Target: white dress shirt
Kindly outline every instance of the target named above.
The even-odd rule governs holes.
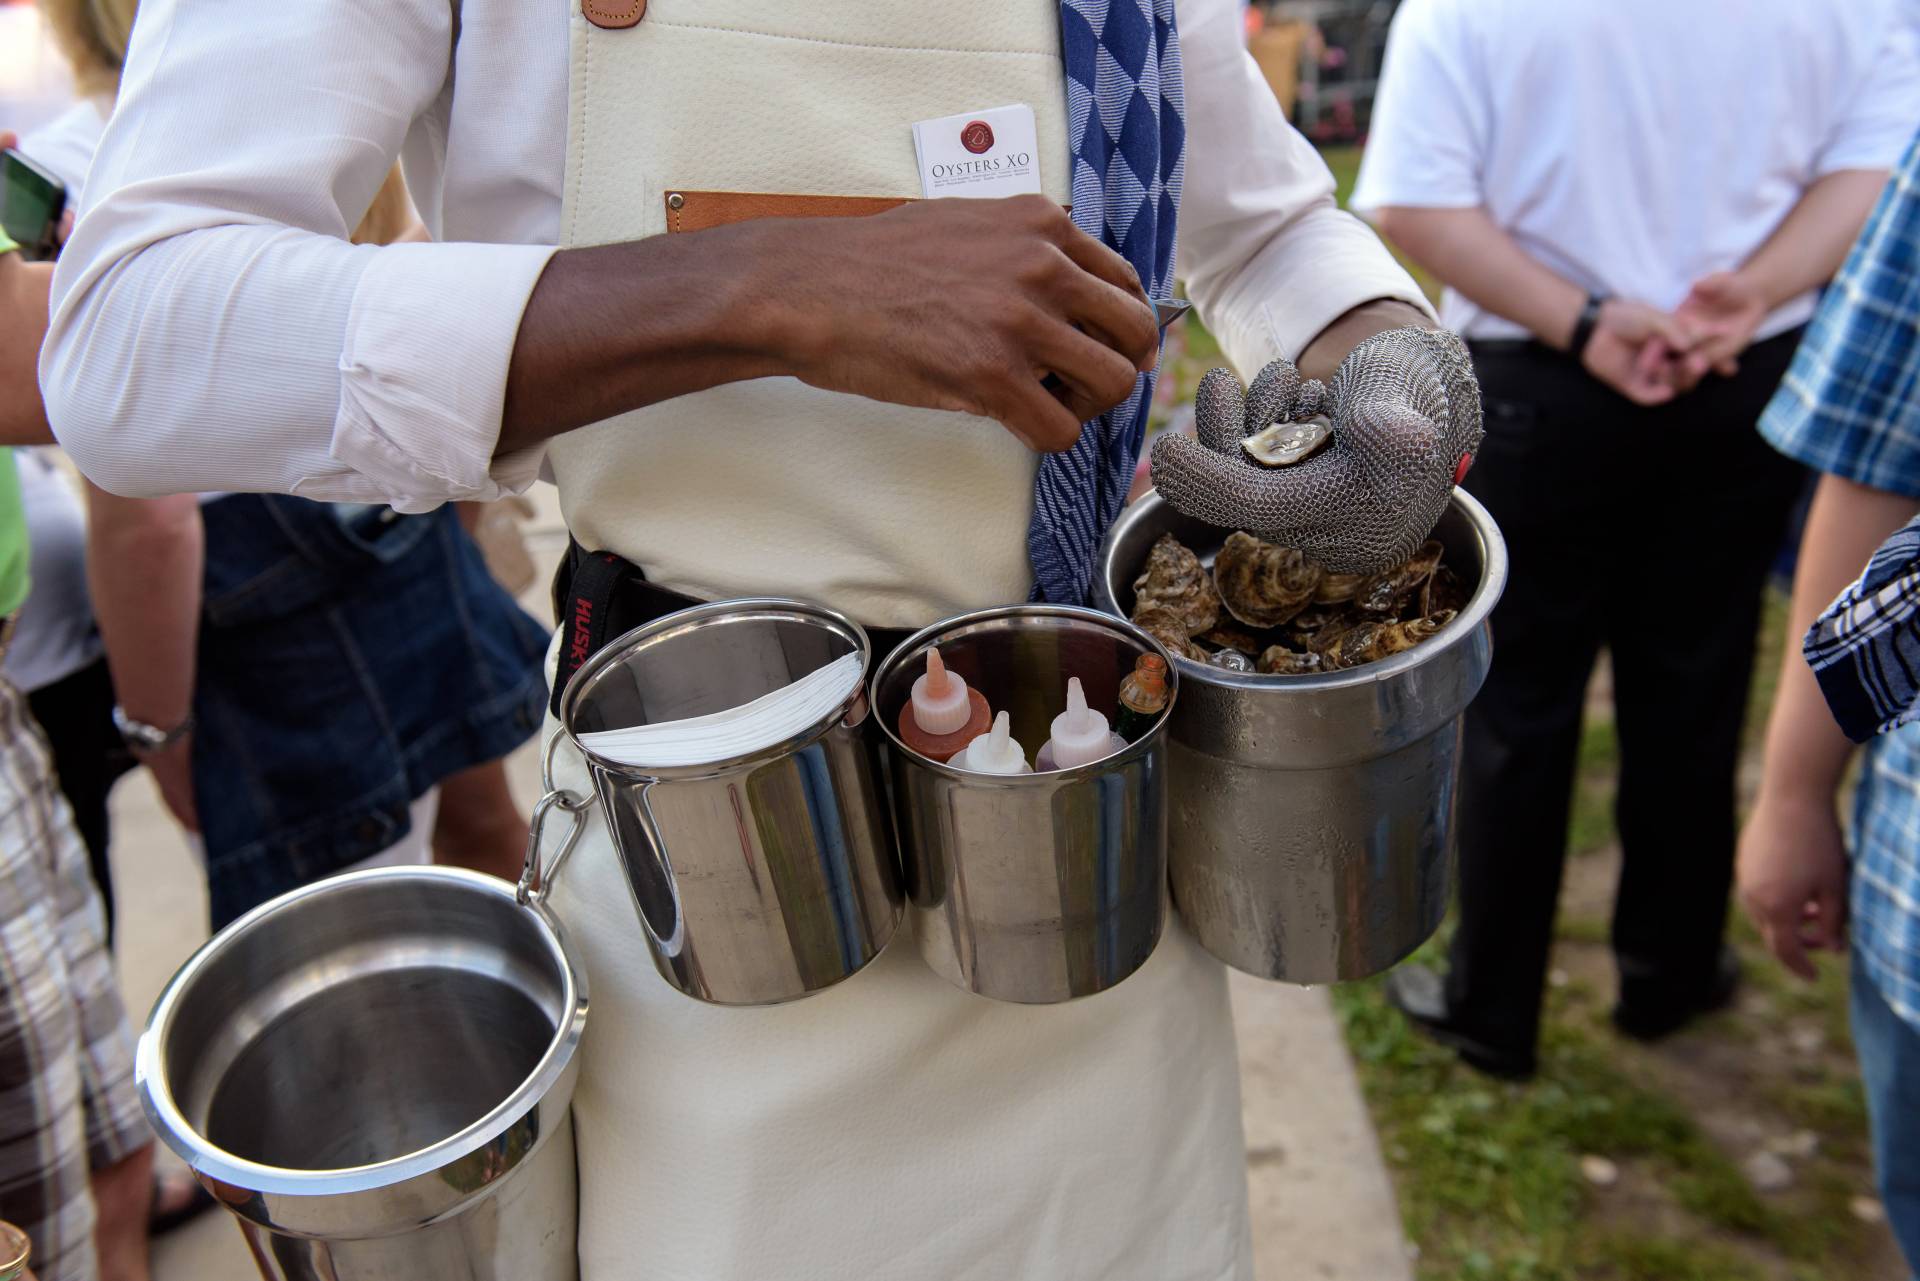
[[[405,511],[523,488],[538,473],[538,450],[494,460],[507,368],[524,305],[559,236],[568,56],[566,5],[506,0],[312,0],[264,7],[231,0],[145,0],[114,116],[96,158],[82,218],[61,259],[41,376],[54,429],[83,470],[110,489],[138,496],[201,490],[285,491],[325,500],[388,501]],[[1192,0],[1181,7],[1189,150],[1181,224],[1182,270],[1202,313],[1243,373],[1299,350],[1340,312],[1375,297],[1425,303],[1363,225],[1335,208],[1327,168],[1285,121],[1244,47],[1235,0]],[[397,155],[436,244],[354,247],[345,241]]]
[[[1581,287],[1673,308],[1702,276],[1736,268],[1764,243],[1814,180],[1840,170],[1891,168],[1920,122],[1920,60],[1905,0],[1409,0],[1394,18],[1368,147],[1352,203],[1357,207],[1482,207],[1529,255]],[[1442,322],[1472,338],[1521,337],[1525,330],[1449,290],[1442,303]],[[1764,339],[1806,321],[1815,306],[1811,292],[1780,307],[1757,333]]]

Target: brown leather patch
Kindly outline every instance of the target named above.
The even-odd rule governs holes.
[[[607,29],[621,29],[633,27],[639,23],[645,14],[647,0],[582,0],[582,12],[584,17],[595,26]]]
[[[669,232],[695,231],[757,219],[789,217],[811,218],[864,216],[881,213],[909,202],[905,198],[675,190],[664,194]]]

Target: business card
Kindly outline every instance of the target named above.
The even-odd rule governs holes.
[[[995,198],[1041,191],[1035,116],[1030,106],[1017,104],[914,123],[912,127],[924,197]]]

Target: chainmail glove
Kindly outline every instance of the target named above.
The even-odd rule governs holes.
[[[1435,528],[1483,435],[1478,386],[1463,342],[1453,333],[1406,327],[1378,334],[1352,349],[1327,388],[1282,359],[1268,365],[1245,392],[1230,369],[1213,369],[1202,380],[1196,398],[1197,439],[1168,432],[1155,441],[1151,473],[1158,491],[1180,512],[1227,530],[1241,529],[1304,553],[1336,573],[1376,573],[1408,561]],[[1320,452],[1293,466],[1269,469],[1256,463],[1242,450],[1241,440],[1279,421],[1302,422],[1324,412],[1332,422],[1332,438]]]

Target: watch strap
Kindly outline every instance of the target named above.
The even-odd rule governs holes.
[[[1568,352],[1576,359],[1582,358],[1596,331],[1607,296],[1596,292],[1590,292],[1576,322],[1569,341]]]

